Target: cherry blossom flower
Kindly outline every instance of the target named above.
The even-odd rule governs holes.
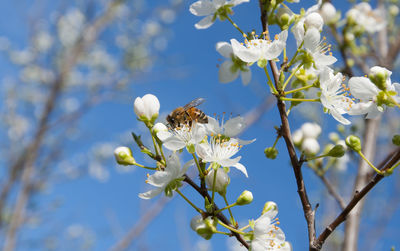
[[[206,16],[194,25],[198,29],[205,29],[211,26],[215,21],[217,17],[224,20],[228,14],[232,14],[231,8],[235,6],[245,2],[249,2],[249,0],[229,0],[231,1],[223,0],[199,0],[191,5],[189,10],[193,15],[200,16]]]
[[[275,218],[278,212],[276,204],[272,202],[268,202],[271,204],[272,203],[276,206],[272,206],[271,209],[266,212],[255,221],[253,237],[250,245],[252,251],[292,251],[291,244],[285,241],[285,235],[282,230],[275,225],[279,224]]]
[[[321,42],[321,36],[319,31],[315,28],[311,28],[307,30],[307,31],[304,38],[304,47],[307,52],[311,55],[314,62],[315,68],[320,69],[324,67],[325,66],[331,65],[337,61],[337,60],[332,54],[330,51],[330,45],[327,45],[325,41],[325,37],[324,37]],[[330,53],[327,56],[326,53]]]
[[[243,61],[234,55],[232,47],[229,43],[225,42],[219,42],[216,46],[216,50],[224,57],[228,59],[220,65],[219,70],[219,81],[222,83],[228,83],[233,81],[241,74],[242,84],[246,85],[250,82],[251,78],[251,72],[249,67],[247,63]]]
[[[259,66],[265,65],[267,61],[277,58],[281,54],[283,50],[286,46],[286,42],[288,34],[287,30],[283,30],[280,34],[275,36],[275,40],[271,41],[267,39],[256,39],[248,40],[246,37],[244,45],[240,43],[235,39],[231,39],[232,48],[235,55],[245,62],[250,63],[258,62]]]
[[[159,113],[160,105],[159,101],[157,97],[151,94],[147,94],[142,97],[142,98],[138,97],[135,99],[134,104],[134,111],[140,120],[145,121],[153,121],[157,118]]]
[[[167,196],[172,196],[172,191],[181,186],[180,182],[183,180],[183,176],[187,171],[190,166],[194,164],[194,162],[190,161],[185,164],[181,170],[181,166],[178,155],[174,152],[167,160],[165,170],[161,171],[156,171],[154,174],[150,175],[146,181],[149,184],[156,187],[156,189],[150,190],[144,193],[140,193],[139,197],[143,199],[150,199],[156,196],[164,191]]]
[[[345,119],[342,115],[349,112],[350,108],[354,103],[350,98],[345,96],[345,91],[342,84],[343,79],[343,75],[341,73],[333,74],[333,70],[327,67],[326,67],[320,75],[320,81],[321,95],[320,99],[322,104],[333,117],[338,121],[343,124],[347,125],[351,123],[349,120]]]
[[[298,19],[295,24],[292,28],[292,32],[295,37],[297,45],[298,46],[303,42],[306,30],[305,29],[305,25],[306,23],[306,28],[317,28],[318,30],[322,30],[323,22],[323,18],[317,12],[322,2],[323,1],[319,0],[318,3],[312,6],[305,11],[305,14]]]
[[[180,127],[172,129],[168,131],[159,131],[156,136],[163,142],[163,146],[170,150],[175,151],[182,149],[186,147],[190,153],[194,153],[194,148],[196,144],[203,140],[206,135],[206,130],[204,125],[199,123],[192,123],[194,124],[190,127],[186,124]]]
[[[223,137],[215,136],[216,137],[211,137],[210,142],[206,142],[199,144],[195,147],[197,155],[201,158],[203,162],[215,163],[223,167],[234,167],[244,173],[246,177],[248,177],[246,168],[240,163],[241,156],[232,159],[230,158],[239,151],[241,147],[237,139],[233,138],[228,139]]]

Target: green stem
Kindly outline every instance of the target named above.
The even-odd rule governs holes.
[[[289,101],[294,101],[309,102],[320,102],[320,99],[319,98],[315,99],[300,99],[294,98],[280,97],[280,100]]]
[[[232,212],[230,208],[228,208],[229,214],[230,214],[231,222],[234,226],[236,223],[236,222],[233,216]],[[223,197],[226,205],[229,206],[229,203],[226,197],[226,196],[225,192],[222,197]]]
[[[218,224],[219,224],[224,227],[230,230],[231,231],[235,232],[242,235],[245,235],[245,233],[241,231],[239,231],[239,230],[229,226],[223,223],[222,221],[218,220]]]
[[[162,157],[165,162],[166,162],[166,160],[165,156],[163,152],[162,146],[163,145],[159,144],[160,152]]]
[[[269,86],[272,90],[274,94],[277,94],[278,93],[274,86],[271,78],[268,72],[268,70],[266,66],[265,65],[264,70],[266,75],[268,79],[268,84]]]
[[[356,152],[366,161],[368,165],[374,169],[379,175],[383,175],[383,172],[378,169],[365,157],[361,151]]]
[[[281,136],[279,135],[278,135],[272,147],[273,148],[275,148],[276,145]]]
[[[175,191],[185,200],[195,209],[198,213],[203,214],[204,212],[196,206],[185,196],[177,189]]]
[[[285,95],[297,92],[299,91],[308,89],[314,86],[314,84],[311,84],[309,85],[295,89],[285,92]]]
[[[225,207],[221,209],[219,209],[219,210],[215,212],[217,214],[225,210],[237,205],[236,201],[235,203],[228,205]]]
[[[217,174],[218,168],[216,169],[214,169],[213,185],[212,186],[212,195],[211,204],[214,204],[215,192],[215,186]]]
[[[157,145],[154,137],[152,133],[151,134],[151,129],[150,131],[152,138],[153,144],[155,149],[156,155],[159,155],[159,153]]]
[[[296,51],[294,55],[290,61],[287,65],[287,68],[290,68],[292,64],[293,64],[295,59],[297,56],[297,55],[302,47],[304,43],[304,39]]]
[[[132,164],[142,168],[152,170],[159,170],[157,168],[144,166],[140,164],[136,163]]]
[[[250,227],[250,225],[247,225],[239,229],[239,231],[243,231]]]
[[[201,168],[197,159],[196,155],[193,153],[192,155],[194,159],[199,172],[200,178],[204,178],[204,174]]]
[[[306,159],[306,161],[309,161],[321,158],[323,158],[329,156],[325,154],[325,155],[316,156],[312,157]]]
[[[292,72],[291,74],[285,82],[282,89],[284,91],[286,87],[289,83],[291,79],[297,72],[303,64],[299,64],[297,68],[293,71]]]
[[[216,230],[215,229],[214,233],[223,234],[224,235],[228,235],[228,236],[232,234],[230,233],[223,232]]]
[[[400,165],[400,160],[398,163],[394,165],[389,169],[387,171],[388,173],[392,173],[394,169]]]
[[[245,35],[245,34],[238,26],[228,15],[227,18],[234,27],[243,35]]]

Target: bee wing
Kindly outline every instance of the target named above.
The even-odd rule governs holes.
[[[203,98],[197,98],[195,99],[184,106],[183,108],[186,110],[190,108],[195,107],[203,103],[206,100]]]

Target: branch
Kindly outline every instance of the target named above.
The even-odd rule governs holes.
[[[319,249],[317,250],[321,249],[323,244],[328,237],[341,223],[345,221],[347,216],[350,212],[360,201],[378,182],[384,178],[384,176],[377,174],[372,179],[361,191],[357,191],[351,200],[346,207],[332,223],[325,228],[325,229],[317,239],[313,245]],[[378,168],[383,171],[388,169],[400,160],[400,148],[398,148],[392,153],[388,155],[391,156],[390,161],[386,162],[385,161],[381,162]]]
[[[207,198],[210,202],[212,201],[211,197],[208,193],[207,190],[203,189],[196,184],[193,180],[186,175],[183,177],[185,177],[184,181],[194,188],[203,198]],[[241,235],[235,232],[231,231],[231,233],[242,245],[248,249],[249,249],[249,245],[248,244],[243,238]],[[229,221],[222,213],[220,213],[215,216],[225,224],[233,228],[235,228],[235,227],[231,225]],[[219,209],[214,202],[213,206],[217,212]]]

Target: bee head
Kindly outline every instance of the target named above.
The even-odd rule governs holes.
[[[175,123],[175,120],[173,116],[169,115],[167,115],[166,119],[168,123],[171,127],[173,127]]]

